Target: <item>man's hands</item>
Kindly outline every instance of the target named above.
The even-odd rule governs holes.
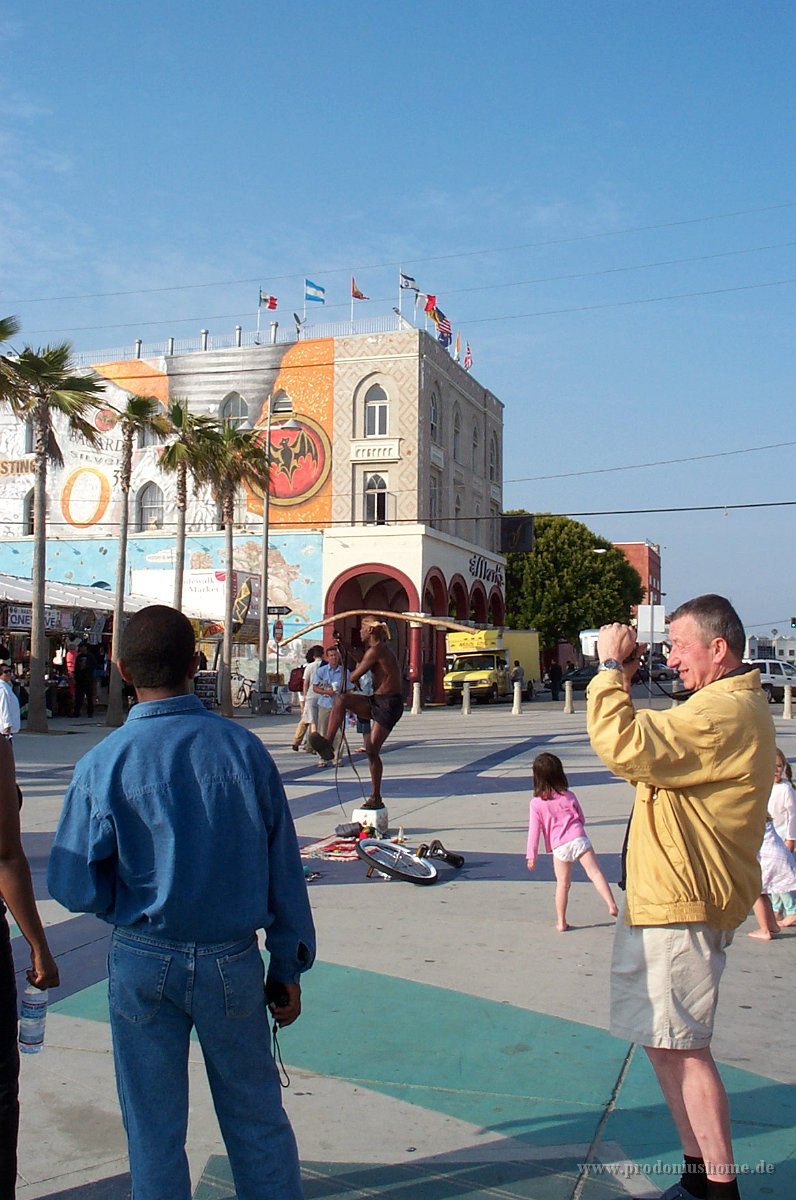
[[[268,1006],[278,1026],[282,1028],[291,1024],[299,1017],[301,1010],[301,988],[299,984],[280,982],[277,986],[284,991],[281,998],[287,1002],[279,1005],[274,1001],[270,1001]]]
[[[57,987],[60,981],[58,967],[47,945],[40,948],[31,948],[31,967],[26,973],[26,978],[30,984],[42,990]]]
[[[597,641],[597,652],[600,662],[610,659],[615,659],[623,664],[627,658],[635,659],[637,646],[637,637],[636,632],[632,627],[618,623],[601,626]]]

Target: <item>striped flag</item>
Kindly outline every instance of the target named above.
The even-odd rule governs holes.
[[[425,313],[433,317],[436,309],[436,295],[426,294],[426,302],[424,308]]]
[[[276,297],[265,293],[260,288],[259,297],[259,307],[264,307],[271,310],[277,309],[278,301]]]
[[[355,278],[352,275],[351,286],[351,295],[353,299],[362,300],[367,300],[370,298],[362,292],[357,286]]]
[[[310,301],[314,302],[325,303],[325,288],[305,278],[305,301]]]
[[[417,293],[419,291],[418,286],[414,278],[400,271],[400,288],[413,290]]]
[[[469,340],[466,344],[465,354],[463,362],[464,369],[468,371],[470,370],[473,364],[473,360]]]

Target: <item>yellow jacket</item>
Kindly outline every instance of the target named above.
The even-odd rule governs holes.
[[[588,687],[588,731],[594,750],[609,770],[635,784],[636,792],[628,840],[626,922],[631,925],[657,925],[686,922],[705,922],[719,929],[732,930],[744,921],[762,888],[757,854],[762,841],[775,761],[775,737],[773,723],[757,670],[713,681],[678,706],[664,711],[635,710],[616,671],[600,672]]]

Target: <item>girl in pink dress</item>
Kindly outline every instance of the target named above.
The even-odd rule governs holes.
[[[556,883],[555,902],[557,931],[564,932],[570,928],[565,919],[571,881],[573,861],[580,862],[589,878],[607,905],[611,916],[616,918],[618,910],[611,890],[600,868],[597,857],[585,832],[585,819],[577,798],[568,788],[568,781],[559,758],[551,753],[541,753],[533,762],[534,795],[530,803],[530,819],[527,849],[527,865],[529,870],[535,870],[540,834],[544,835],[546,850],[553,854]]]

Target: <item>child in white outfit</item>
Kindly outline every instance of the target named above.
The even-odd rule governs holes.
[[[616,917],[618,910],[611,890],[600,868],[597,857],[585,832],[585,819],[577,798],[568,788],[568,781],[559,758],[551,753],[542,753],[533,762],[534,795],[530,803],[530,819],[527,850],[527,865],[529,870],[535,870],[540,835],[544,834],[546,850],[553,854],[556,883],[555,903],[556,907],[556,927],[559,932],[567,931],[566,911],[574,860],[580,862],[594,886],[607,905],[611,916]]]

